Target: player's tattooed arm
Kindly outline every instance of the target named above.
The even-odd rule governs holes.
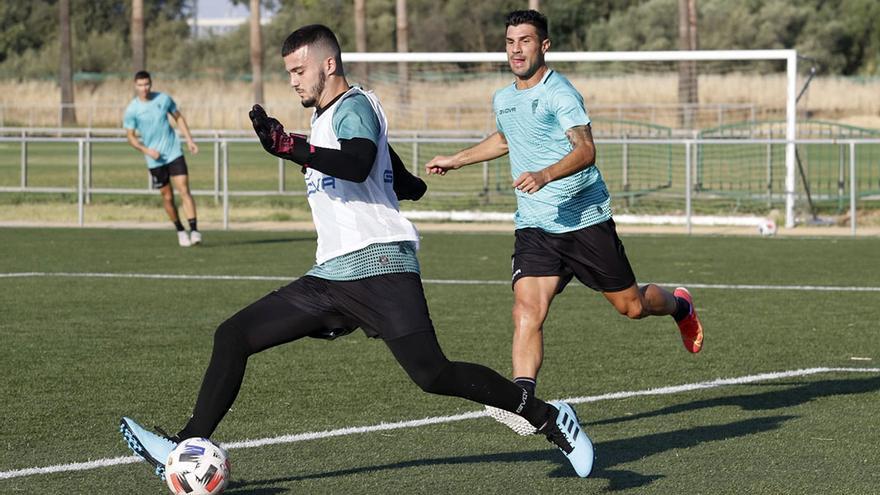
[[[524,172],[513,182],[513,187],[529,194],[537,192],[548,183],[571,175],[595,164],[595,151],[590,124],[571,127],[566,131],[566,135],[572,147],[571,151],[556,163],[536,172]]]
[[[590,158],[587,162],[587,165],[591,165],[595,160],[595,148],[592,137],[591,128],[589,124],[580,125],[569,128],[565,133],[573,149],[580,148],[587,153]]]

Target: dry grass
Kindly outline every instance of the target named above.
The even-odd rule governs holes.
[[[405,105],[394,82],[378,81],[370,85],[380,97],[393,127],[398,130],[476,129],[489,130],[494,124],[490,109],[491,97],[495,90],[511,81],[508,74],[494,74],[484,78],[449,82],[414,82],[410,85],[409,102]],[[680,111],[677,102],[677,76],[670,73],[608,77],[570,76],[572,82],[584,96],[592,115],[635,119],[675,127]],[[216,80],[156,80],[155,89],[172,94],[192,127],[206,129],[245,129],[248,125],[246,114],[252,103],[252,92],[248,82]],[[778,118],[784,115],[785,75],[764,76],[741,74],[701,76],[698,81],[701,107],[698,123],[711,126],[719,115],[719,105],[747,105],[755,110],[751,113],[728,109],[729,115],[720,115],[726,122],[742,120],[752,115],[758,118]],[[801,105],[801,110],[808,110],[812,117],[869,127],[880,127],[880,80],[860,80],[837,77],[817,77],[812,83]],[[59,90],[52,81],[0,82],[0,94],[6,95],[1,102],[3,125],[56,126],[58,121]],[[84,125],[99,127],[115,127],[120,125],[124,108],[133,95],[131,81],[109,80],[102,83],[82,83],[77,85],[76,100],[79,121]],[[283,81],[268,81],[265,87],[266,107],[292,128],[307,129],[310,111],[303,109]]]

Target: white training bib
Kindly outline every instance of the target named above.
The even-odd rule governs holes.
[[[369,175],[365,181],[360,183],[339,179],[310,168],[306,170],[305,178],[308,199],[318,236],[316,259],[317,264],[360,249],[372,244],[405,241],[418,242],[418,234],[413,224],[400,214],[398,202],[393,189],[393,172],[388,150],[386,117],[377,98],[373,94],[353,87],[317,117],[317,112],[312,116],[309,143],[317,147],[340,149],[338,138],[333,128],[333,114],[344,99],[358,93],[367,97],[380,123],[380,132],[376,157]]]

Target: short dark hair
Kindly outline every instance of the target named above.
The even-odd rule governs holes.
[[[151,80],[151,76],[150,73],[144,70],[140,70],[135,73],[134,78],[135,81],[144,79],[148,79]]]
[[[342,73],[341,50],[337,39],[333,31],[325,25],[317,24],[312,24],[300,28],[291,33],[285,40],[282,46],[281,56],[284,57],[304,46],[315,46],[328,51],[333,56],[336,61],[338,73]]]
[[[529,24],[535,27],[539,37],[542,41],[548,38],[548,22],[546,17],[538,11],[532,10],[517,10],[509,13],[506,18],[505,23],[505,28],[512,26],[517,26],[523,24]]]

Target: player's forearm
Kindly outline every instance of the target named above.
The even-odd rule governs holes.
[[[127,139],[130,146],[140,152],[145,154],[148,148],[141,143],[136,137],[129,135]]]
[[[185,119],[182,115],[179,115],[177,119],[178,124],[181,132],[187,142],[192,143],[193,139],[189,128],[187,123]]]
[[[546,182],[550,182],[570,176],[583,170],[595,164],[595,147],[591,145],[583,145],[575,148],[556,163],[541,170]]]
[[[495,159],[508,153],[508,149],[507,142],[500,133],[496,132],[491,135],[479,143],[469,148],[462,150],[455,154],[452,158],[458,167],[487,161]]]
[[[359,183],[365,181],[371,172],[377,153],[377,146],[369,139],[359,138],[339,140],[340,149],[336,149],[311,146],[307,155],[302,157],[295,157],[294,161],[306,167],[315,169],[325,174],[341,179]]]

